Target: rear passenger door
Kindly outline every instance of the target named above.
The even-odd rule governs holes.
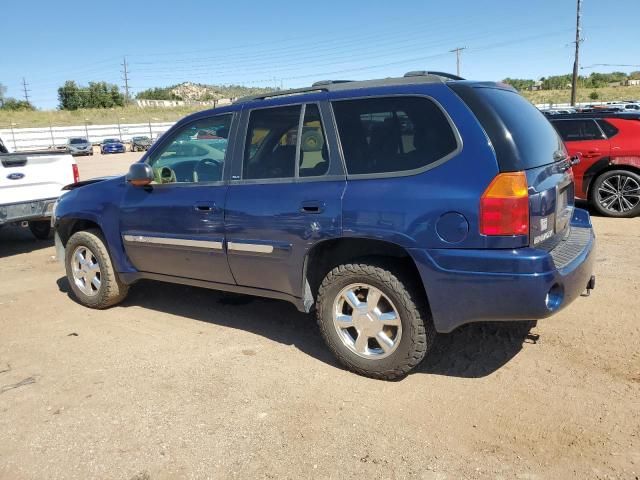
[[[316,242],[342,235],[341,201],[346,181],[340,160],[326,104],[319,102],[244,110],[240,132],[246,132],[235,147],[243,152],[237,157],[227,195],[225,225],[229,266],[238,285],[281,292],[296,297],[302,297],[302,274],[305,255]]]
[[[573,167],[577,197],[584,198],[587,186],[584,182],[585,172],[597,162],[604,159],[608,161],[610,154],[610,142],[594,119],[568,119],[566,120],[557,120],[551,121],[563,140],[568,151],[571,156],[577,155],[581,157],[581,162]]]

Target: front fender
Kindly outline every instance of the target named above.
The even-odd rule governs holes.
[[[116,272],[136,272],[135,268],[131,265],[126,256],[120,234],[119,221],[119,215],[120,205],[125,186],[124,177],[117,177],[111,179],[86,185],[67,192],[59,200],[56,206],[53,225],[64,246],[73,233],[80,230],[97,227],[101,230],[106,242]]]

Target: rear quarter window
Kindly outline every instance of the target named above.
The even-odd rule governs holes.
[[[501,171],[520,171],[538,167],[558,161],[567,154],[560,137],[549,121],[536,107],[515,91],[503,88],[462,84],[455,85],[451,87],[469,107],[478,119],[492,143]]]
[[[332,104],[348,174],[352,175],[371,174],[388,174],[422,169],[445,160],[458,149],[458,142],[452,126],[442,110],[432,100],[423,97],[397,96],[335,101]]]

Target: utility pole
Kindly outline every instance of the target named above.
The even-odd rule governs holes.
[[[130,101],[129,86],[128,66],[127,63],[126,56],[124,56],[122,65],[123,69],[122,73],[123,75],[125,94],[125,100],[127,104]]]
[[[31,90],[26,87],[28,87],[28,83],[26,81],[24,77],[23,76],[22,82],[24,93],[25,100],[28,104],[29,102],[29,97],[28,92]]]
[[[458,47],[449,51],[451,53],[455,53],[456,55],[456,66],[457,76],[460,76],[461,69],[460,68],[461,64],[460,62],[461,52],[467,48],[468,47]]]
[[[577,88],[577,83],[579,67],[579,48],[581,40],[581,12],[582,0],[577,0],[576,32],[575,47],[575,55],[573,69],[572,82],[571,101],[571,105],[575,106],[576,102]]]

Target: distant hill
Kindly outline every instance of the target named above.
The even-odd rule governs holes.
[[[237,85],[210,85],[188,82],[162,88],[153,88],[142,91],[137,94],[136,98],[141,99],[164,100],[205,101],[239,97],[270,92],[278,89],[259,87],[248,87]]]

